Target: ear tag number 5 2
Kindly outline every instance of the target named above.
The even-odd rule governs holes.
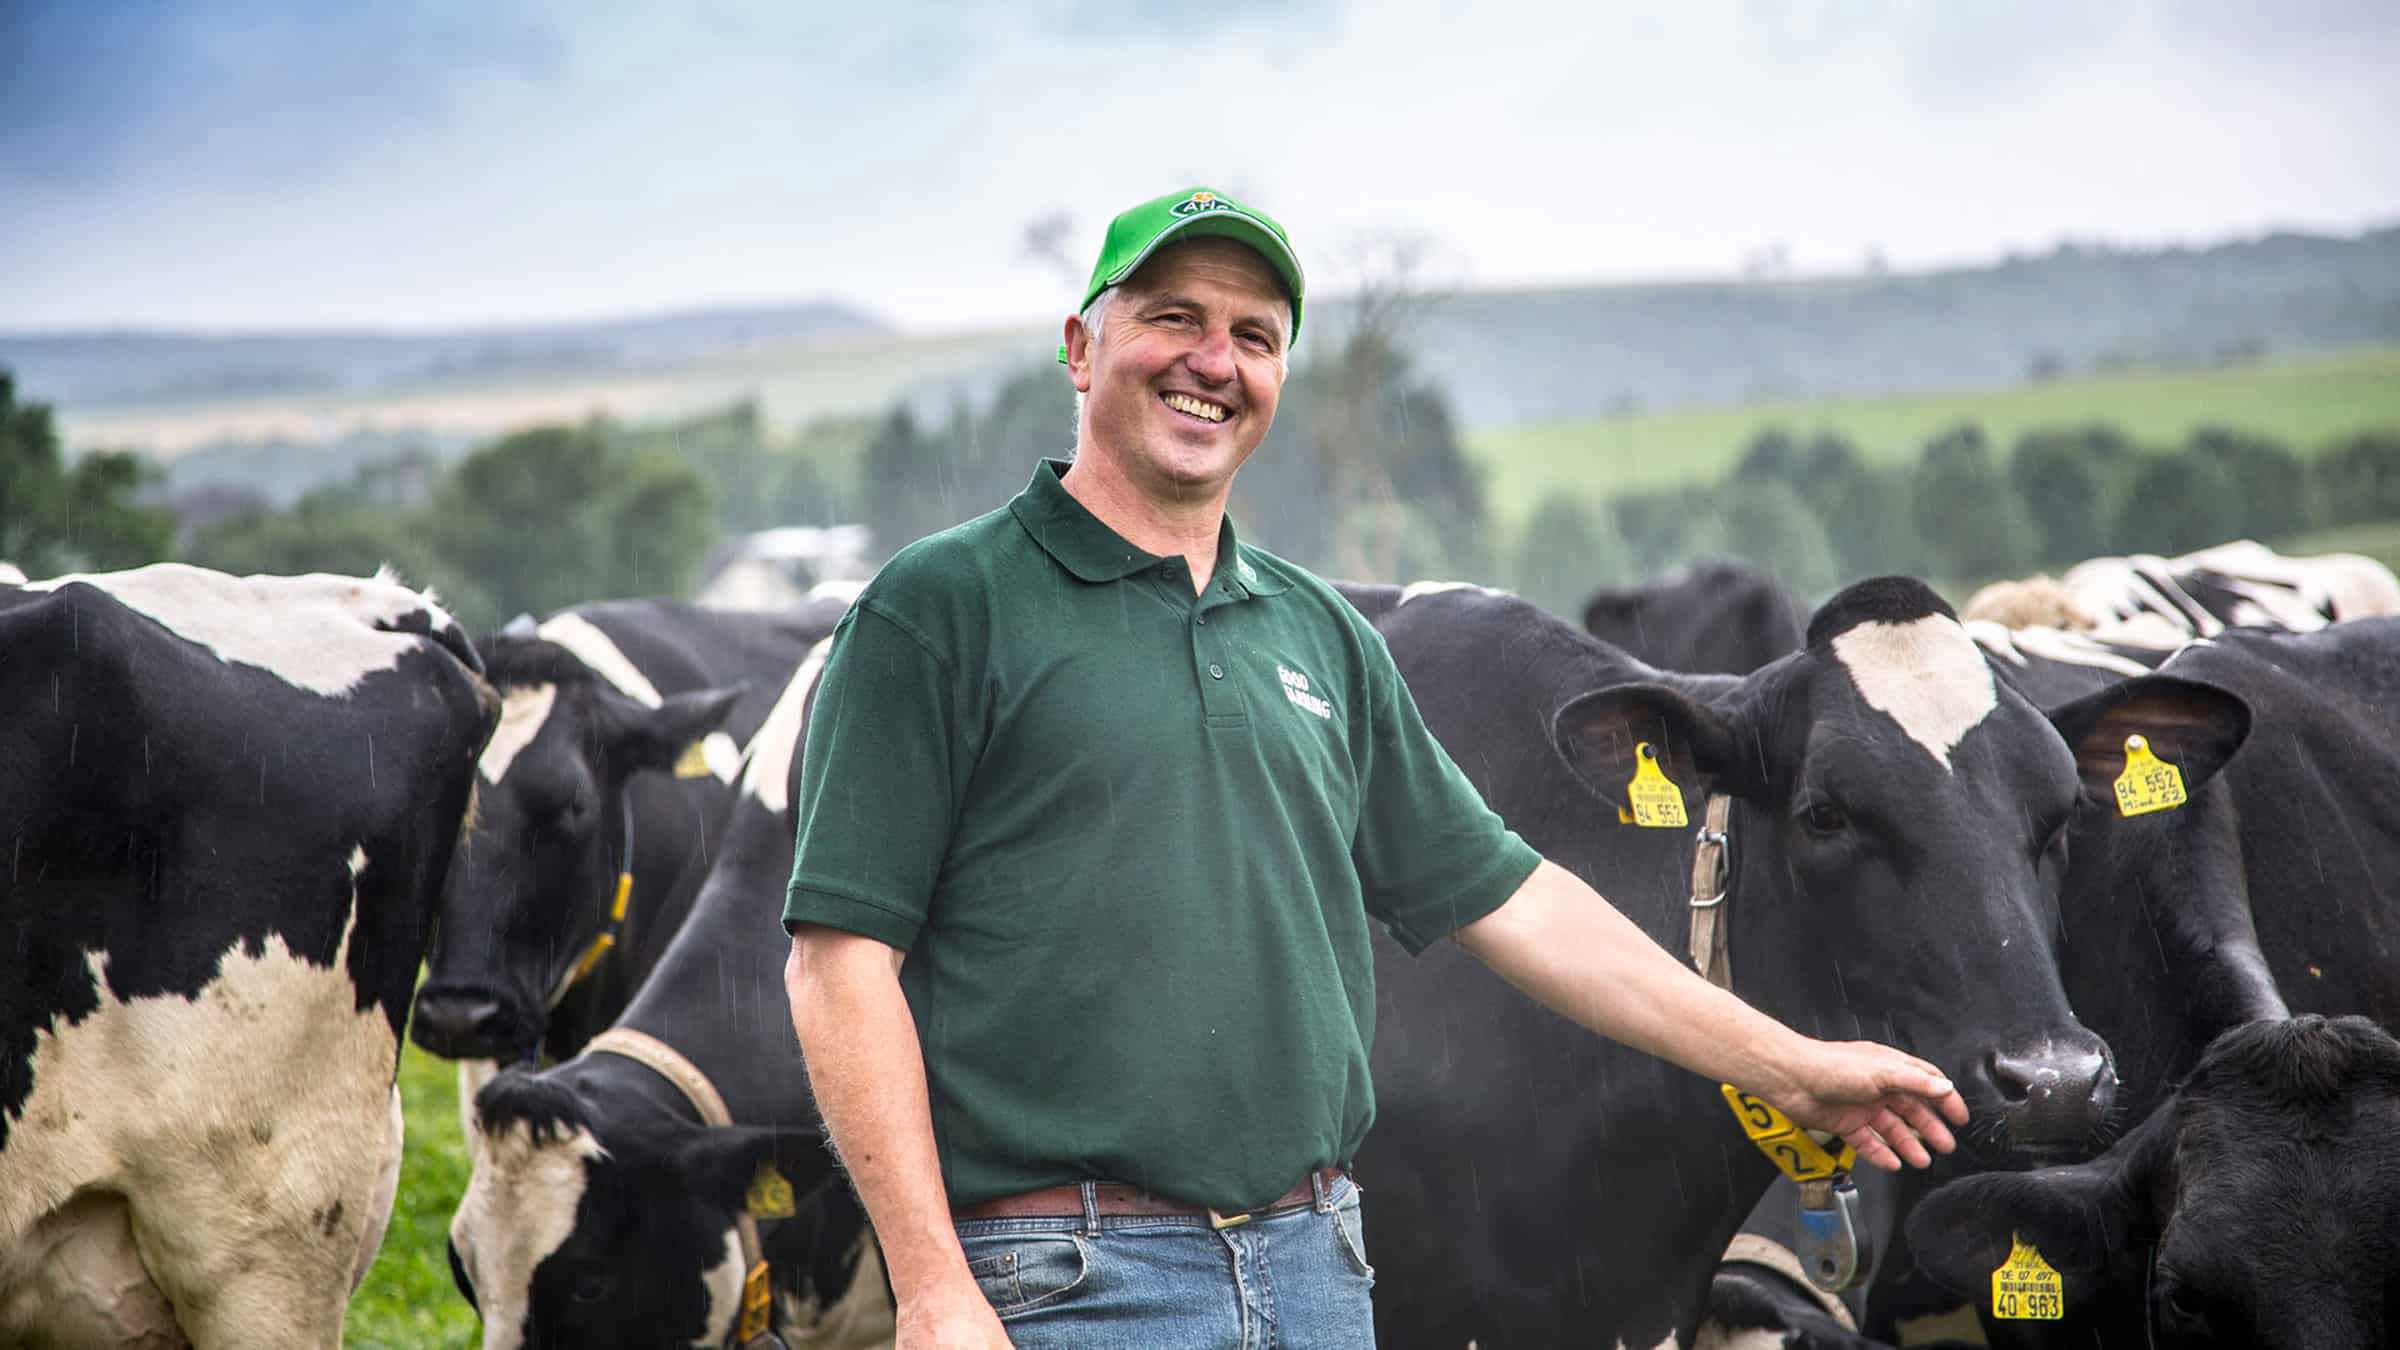
[[[2121,815],[2128,817],[2179,807],[2189,800],[2180,770],[2174,765],[2157,758],[2142,735],[2127,736],[2125,768],[2113,786]]]
[[[1656,752],[1651,743],[1643,742],[1636,745],[1638,762],[1635,773],[1627,786],[1631,823],[1645,828],[1685,828],[1688,821],[1681,790],[1665,776],[1659,767]]]

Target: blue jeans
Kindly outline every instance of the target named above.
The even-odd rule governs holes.
[[[1205,1217],[1085,1217],[961,1220],[956,1226],[970,1269],[1019,1350],[1137,1347],[1146,1350],[1372,1350],[1374,1338],[1370,1300],[1373,1273],[1365,1258],[1358,1188],[1346,1177],[1318,1187],[1315,1204],[1216,1231]]]

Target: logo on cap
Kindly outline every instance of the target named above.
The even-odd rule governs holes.
[[[1172,213],[1179,217],[1187,217],[1210,211],[1234,209],[1231,204],[1219,198],[1211,191],[1198,191],[1172,208]]]

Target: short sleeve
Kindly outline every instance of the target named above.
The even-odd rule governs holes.
[[[1352,852],[1369,910],[1412,955],[1499,908],[1533,872],[1542,858],[1494,813],[1428,729],[1380,638],[1367,644],[1371,721],[1368,728],[1361,816]]]
[[[925,921],[973,758],[962,740],[962,691],[954,665],[905,620],[861,600],[837,627],[808,717],[795,809],[795,858],[783,914],[786,930],[812,923],[859,934],[906,950]]]

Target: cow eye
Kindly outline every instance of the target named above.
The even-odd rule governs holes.
[[[1827,834],[1839,832],[1848,828],[1850,821],[1840,807],[1828,801],[1820,800],[1809,805],[1805,814],[1806,823],[1812,831]]]
[[[578,1274],[572,1290],[572,1298],[578,1303],[590,1304],[599,1301],[610,1293],[614,1285],[614,1275],[605,1271],[586,1271]]]

